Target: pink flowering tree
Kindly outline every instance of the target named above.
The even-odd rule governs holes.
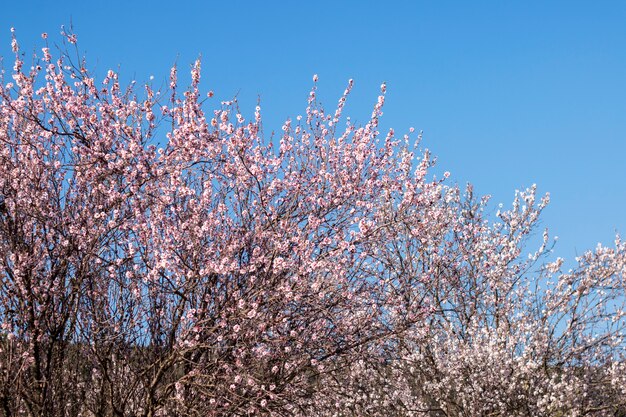
[[[384,87],[367,125],[360,127],[341,121],[342,109],[352,86],[351,80],[335,111],[327,115],[317,103],[313,88],[304,120],[286,121],[277,144],[262,137],[260,108],[249,122],[240,113],[235,102],[225,102],[214,112],[205,113],[200,92],[200,62],[192,65],[192,85],[181,93],[177,85],[177,68],[172,69],[169,89],[156,92],[147,84],[140,95],[134,83],[124,89],[112,70],[97,82],[84,63],[63,52],[54,60],[47,46],[28,68],[14,38],[15,65],[9,75],[4,73],[0,89],[1,159],[0,207],[2,280],[0,307],[2,326],[0,402],[6,415],[245,415],[259,413],[308,413],[315,409],[314,394],[357,360],[376,358],[391,339],[421,323],[428,311],[412,293],[413,283],[377,259],[379,249],[408,231],[395,228],[393,216],[423,215],[423,233],[436,235],[447,209],[438,204],[443,192],[441,183],[426,180],[427,156],[415,166],[413,153],[390,132],[382,138],[377,130],[384,99]],[[69,47],[76,41],[74,35],[64,34]]]
[[[578,269],[561,274],[559,261],[541,266],[549,245],[547,235],[543,246],[526,261],[522,248],[548,199],[536,204],[534,189],[519,195],[510,211],[499,214],[500,221],[490,224],[483,212],[486,202],[430,176],[431,156],[409,145],[410,137],[377,130],[385,97],[384,84],[368,123],[359,127],[341,116],[352,82],[329,114],[317,103],[316,79],[303,117],[287,120],[276,138],[263,137],[260,107],[247,121],[235,101],[223,102],[210,111],[200,87],[200,61],[191,66],[191,86],[179,88],[176,67],[171,70],[169,86],[157,92],[149,84],[121,86],[117,73],[109,71],[97,80],[79,54],[70,54],[77,37],[64,32],[66,47],[54,56],[47,46],[28,63],[13,38],[14,65],[0,81],[0,409],[4,416],[122,416],[371,415],[567,415],[617,412],[624,397],[622,320],[624,244],[584,255]]]

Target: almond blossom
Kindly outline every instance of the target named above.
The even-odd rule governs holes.
[[[342,113],[354,82],[350,80],[335,109],[327,113],[317,100],[317,75],[302,117],[286,121],[278,137],[264,137],[260,106],[249,121],[235,99],[209,109],[201,91],[201,62],[190,65],[191,84],[182,91],[175,66],[163,91],[154,90],[150,83],[122,85],[115,70],[100,78],[62,49],[55,58],[47,45],[28,68],[13,33],[14,66],[0,74],[0,408],[6,416],[309,416],[614,415],[623,411],[626,388],[623,357],[625,244],[618,240],[612,249],[601,247],[580,257],[578,268],[563,273],[563,260],[549,261],[550,240],[547,232],[540,248],[526,257],[525,246],[549,198],[537,199],[535,187],[517,194],[511,210],[500,212],[495,222],[485,214],[488,199],[460,189],[428,174],[434,160],[415,137],[379,131],[387,86],[384,82],[365,125],[355,125]],[[77,36],[63,30],[64,40],[73,46]]]

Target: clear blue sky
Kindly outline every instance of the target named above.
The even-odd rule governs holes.
[[[126,77],[144,81],[154,74],[156,82],[165,79],[172,63],[177,62],[182,70],[201,54],[203,62],[203,86],[224,101],[237,93],[246,114],[251,115],[258,95],[261,99],[266,126],[278,130],[283,119],[303,113],[313,73],[320,74],[319,93],[329,108],[333,106],[349,78],[355,79],[355,90],[346,112],[355,120],[367,119],[382,81],[389,83],[383,126],[402,132],[413,126],[424,131],[424,144],[438,156],[439,171],[450,170],[454,181],[474,183],[478,193],[493,195],[493,205],[511,202],[514,190],[537,182],[540,192],[550,191],[553,201],[543,217],[543,224],[560,237],[556,254],[570,258],[599,243],[611,244],[616,230],[626,234],[626,9],[625,1],[538,1],[526,2],[500,1],[218,1],[23,1],[4,4],[0,18],[0,54],[10,58],[10,26],[15,26],[21,46],[39,50],[39,33],[48,32],[57,42],[60,25],[72,22],[91,67],[103,74],[107,68],[119,68]]]

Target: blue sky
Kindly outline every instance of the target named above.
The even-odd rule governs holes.
[[[146,81],[153,74],[156,83],[165,79],[174,61],[182,70],[202,55],[204,89],[215,91],[218,101],[238,96],[245,114],[250,115],[260,96],[267,129],[279,130],[282,120],[303,113],[313,73],[319,74],[319,94],[331,109],[350,78],[355,79],[355,88],[346,111],[354,120],[366,120],[376,99],[380,82],[387,81],[388,91],[383,125],[404,133],[411,126],[424,131],[424,143],[438,158],[438,173],[448,169],[457,183],[473,182],[478,193],[493,195],[493,207],[512,201],[514,190],[537,183],[540,193],[550,191],[553,201],[544,214],[542,225],[560,237],[555,253],[570,259],[600,242],[611,245],[616,231],[626,234],[626,162],[626,2],[538,1],[519,2],[507,1],[291,1],[199,1],[195,2],[129,1],[20,1],[4,7],[0,20],[0,54],[9,59],[3,66],[10,68],[10,27],[15,27],[20,44],[28,50],[40,49],[40,33],[47,32],[58,42],[60,25],[72,22],[90,66],[102,75],[107,68],[118,68],[126,77]]]

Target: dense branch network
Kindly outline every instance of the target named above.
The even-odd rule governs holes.
[[[80,58],[72,59],[66,47],[54,60],[44,37],[42,55],[27,69],[17,41],[13,37],[14,68],[2,74],[0,93],[0,414],[6,416],[410,416],[526,416],[625,415],[626,382],[624,357],[624,280],[626,245],[617,239],[615,248],[601,247],[582,256],[574,269],[563,273],[561,260],[545,263],[551,244],[546,231],[541,248],[526,258],[523,248],[549,198],[536,200],[535,187],[517,194],[510,210],[486,215],[487,198],[476,198],[469,186],[464,192],[442,180],[429,179],[430,155],[409,145],[410,137],[378,132],[385,96],[384,83],[368,123],[357,127],[341,115],[353,84],[351,79],[334,112],[326,113],[317,101],[317,76],[303,117],[286,121],[278,138],[267,139],[262,135],[260,107],[248,121],[240,113],[236,101],[224,102],[210,112],[200,92],[200,61],[191,66],[191,85],[181,92],[174,67],[165,91],[122,85],[113,70],[98,82]],[[77,42],[74,34],[62,33],[68,48]]]

